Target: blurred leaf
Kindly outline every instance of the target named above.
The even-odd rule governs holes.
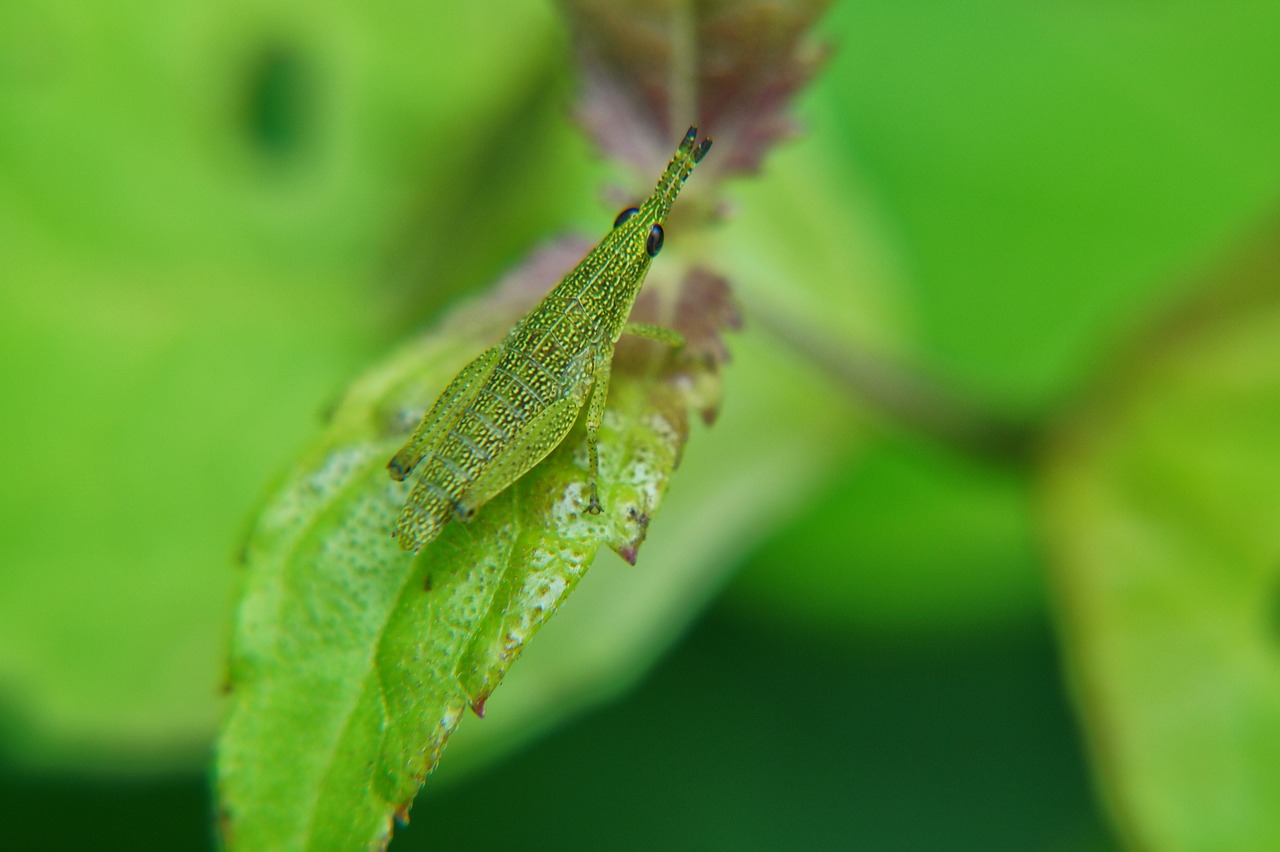
[[[432,277],[413,279],[418,314],[463,283],[489,280],[515,250],[582,205],[585,171],[553,90],[531,103],[518,98],[522,79],[544,80],[557,67],[554,17],[538,0],[508,4],[501,19],[464,3],[385,7],[346,3],[311,9],[281,2],[197,6],[143,0],[99,6],[12,0],[0,16],[0,381],[9,415],[0,425],[0,714],[3,757],[38,764],[148,771],[160,766],[203,764],[218,721],[234,543],[266,475],[309,440],[320,408],[408,322],[383,285],[388,243],[418,196],[481,197],[495,207],[513,200],[484,182],[492,167],[470,156],[519,117],[530,157],[510,159],[497,175],[518,186],[519,214],[489,219],[487,256],[444,223],[428,222],[447,248],[424,260]]]
[[[895,432],[872,441],[866,450],[833,470],[834,485],[817,496],[812,509],[775,534],[751,557],[735,584],[735,603],[766,619],[784,619],[802,629],[826,635],[949,636],[1005,630],[1038,619],[1045,602],[1029,498],[1029,476],[1013,467],[970,458],[924,439]],[[804,572],[791,571],[799,553],[804,555]]]
[[[1189,269],[1207,262],[1216,248],[1256,222],[1280,194],[1280,111],[1266,107],[1280,83],[1280,4],[1254,2],[1144,4],[979,2],[911,3],[857,0],[834,5],[819,29],[838,44],[828,64],[804,98],[800,116],[823,148],[828,192],[866,203],[881,219],[903,275],[915,325],[913,344],[925,365],[954,388],[969,390],[1018,415],[1040,416],[1089,379],[1112,346],[1146,324]],[[787,226],[788,239],[801,222],[826,230],[826,208]]]
[[[837,133],[802,137],[769,158],[769,179],[732,187],[739,213],[717,237],[717,256],[748,309],[748,319],[764,326],[844,380],[828,386],[824,393],[853,395],[881,414],[881,435],[863,452],[832,467],[827,489],[815,497],[813,507],[773,537],[743,575],[738,603],[767,618],[784,618],[818,631],[940,631],[1025,620],[1044,600],[1037,576],[1026,479],[1007,459],[994,466],[901,430],[903,423],[927,434],[942,432],[998,454],[1014,449],[1001,437],[1008,430],[988,412],[967,409],[949,387],[921,381],[915,312],[918,299],[906,283],[902,261]],[[818,117],[831,84],[820,78],[803,114]],[[800,557],[807,569],[790,570]]]
[[[716,157],[708,162],[704,178],[757,171],[766,152],[795,129],[788,112],[793,96],[814,74],[826,52],[805,42],[807,31],[828,6],[830,0],[715,0],[706,3],[687,0],[604,2],[597,0],[560,0],[572,27],[584,84],[577,115],[603,151],[647,174],[664,166],[670,142],[692,123],[716,139]]]
[[[526,643],[571,592],[602,543],[634,562],[688,436],[687,407],[715,405],[702,394],[698,362],[675,358],[649,343],[619,347],[600,443],[601,516],[586,513],[586,440],[583,422],[536,468],[479,511],[470,525],[453,524],[415,560],[403,553],[389,534],[411,483],[392,483],[385,464],[445,384],[475,353],[490,345],[575,263],[582,245],[572,240],[536,256],[490,298],[461,309],[440,329],[355,384],[320,445],[269,501],[246,548],[247,575],[234,638],[231,677],[235,698],[218,754],[225,835],[236,849],[337,848],[386,842],[394,813],[404,815],[468,704],[481,716],[487,700]],[[692,305],[709,316],[728,315],[715,302],[728,291],[707,287],[695,271],[676,306]],[[705,346],[715,330],[706,326],[694,345]]]
[[[1130,843],[1140,849],[1199,850],[1280,848],[1280,618],[1280,297],[1280,227],[1271,226],[1254,249],[1221,268],[1207,296],[1178,315],[1107,376],[1103,389],[1083,402],[1057,434],[1048,454],[1043,506],[1054,553],[1054,578],[1078,700],[1112,809]]]
[[[1053,410],[1103,365],[1113,346],[1186,285],[1186,271],[1257,217],[1280,193],[1280,112],[1258,107],[1280,78],[1280,6],[1251,3],[1138,6],[944,3],[930,8],[884,1],[835,4],[817,29],[837,47],[796,108],[808,134],[769,155],[768,179],[731,186],[739,216],[722,230],[717,260],[747,308],[749,321],[782,321],[838,352],[908,364],[1006,415],[1036,419]],[[1026,503],[1027,475],[963,458],[899,434],[833,471],[837,480],[750,568],[744,594],[755,611],[840,630],[925,629],[1025,618],[1044,596],[1034,572],[1034,513]],[[797,572],[782,567],[811,548],[815,569]]]

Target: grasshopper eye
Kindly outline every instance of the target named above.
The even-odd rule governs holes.
[[[614,222],[614,228],[619,227],[634,216],[640,212],[637,207],[628,207],[619,213]]]
[[[661,225],[654,224],[651,229],[646,242],[646,250],[650,257],[654,257],[658,254],[662,247],[664,242],[664,231]]]

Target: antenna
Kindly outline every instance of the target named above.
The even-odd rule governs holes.
[[[691,126],[683,138],[671,160],[658,182],[654,192],[646,204],[656,208],[656,218],[659,222],[665,219],[682,187],[696,165],[700,162],[712,145],[712,139],[704,138],[701,143],[697,143],[698,131],[697,126]]]

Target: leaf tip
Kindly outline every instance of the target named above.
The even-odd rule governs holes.
[[[612,550],[633,567],[636,563],[639,547],[645,540],[651,519],[647,512],[641,511],[633,506],[628,511],[628,518],[634,526],[634,534],[631,539],[612,546]]]

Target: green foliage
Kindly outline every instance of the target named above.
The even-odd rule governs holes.
[[[415,792],[469,706],[479,712],[513,660],[576,585],[601,543],[634,558],[650,517],[656,513],[687,433],[688,382],[678,374],[663,380],[651,357],[622,361],[601,433],[602,516],[585,514],[586,448],[582,423],[550,457],[466,524],[450,524],[439,540],[411,559],[389,534],[408,487],[388,479],[385,465],[425,400],[432,399],[470,353],[500,334],[512,306],[484,299],[359,381],[336,411],[326,435],[265,506],[243,554],[248,567],[233,646],[233,704],[219,750],[219,783],[227,837],[236,848],[331,848],[385,842],[393,813],[406,814]],[[581,611],[591,619],[574,630],[572,643],[614,669],[637,655],[650,655],[649,622],[689,608],[691,592],[716,580],[727,560],[684,558],[673,568],[661,568],[643,587],[658,600],[630,604],[646,614],[644,623],[614,610]],[[698,538],[722,538],[777,504],[780,495],[765,491],[721,508],[713,522],[704,507]],[[790,475],[794,459],[765,455],[745,471],[705,480],[720,496],[740,487],[743,474]],[[792,378],[767,383],[772,401],[797,396]],[[801,432],[794,444],[812,444],[812,437]]]
[[[750,54],[776,58],[783,93],[762,112],[773,131],[735,160],[764,174],[727,187],[735,218],[698,235],[720,197],[688,198],[695,227],[672,223],[669,247],[729,278],[746,314],[714,429],[694,426],[678,472],[660,472],[661,506],[633,571],[607,552],[512,667],[480,723],[462,709],[508,663],[483,637],[502,633],[502,583],[467,630],[419,630],[438,599],[465,609],[470,579],[429,564],[500,545],[473,538],[498,518],[485,515],[415,563],[392,554],[380,534],[396,488],[380,472],[407,423],[450,372],[502,332],[510,313],[443,327],[338,392],[463,290],[481,290],[538,238],[571,221],[598,233],[616,209],[595,208],[587,145],[564,122],[567,41],[542,3],[513,3],[499,20],[465,4],[300,8],[278,3],[201,10],[137,0],[99,11],[17,0],[0,29],[0,371],[7,415],[0,424],[0,745],[8,758],[46,767],[143,771],[202,762],[219,717],[237,532],[271,472],[314,440],[316,412],[342,397],[321,437],[271,491],[246,552],[225,766],[229,815],[264,806],[238,838],[246,846],[382,836],[441,742],[440,719],[463,718],[438,778],[467,771],[632,684],[745,562],[729,599],[738,610],[843,649],[869,631],[888,648],[930,637],[1020,642],[1018,627],[1053,610],[1102,792],[1122,836],[1138,847],[1196,849],[1276,845],[1275,571],[1276,265],[1266,258],[1194,278],[1272,206],[1280,188],[1280,114],[1268,106],[1280,72],[1280,14],[1266,3],[1183,4],[1152,9],[988,3],[834,5],[822,26],[836,49],[794,53],[762,36],[801,32],[822,4],[561,3],[586,84],[577,113],[606,152],[648,180],[711,78],[670,97],[654,50],[623,50],[673,8],[683,15],[677,60],[722,29],[690,10],[751,11]],[[617,413],[648,406],[647,349],[613,404]],[[575,531],[564,571],[632,527]],[[390,684],[428,699],[378,708],[368,679],[387,660]],[[965,419],[1029,440],[1015,451],[961,440]],[[411,661],[429,641],[459,662],[466,687]],[[799,704],[846,694],[757,672],[761,691],[788,684]],[[525,533],[536,500],[523,483],[498,510]],[[807,132],[784,145],[790,94],[817,73],[797,108]],[[804,727],[809,739],[867,721],[856,709]],[[1196,314],[1144,336],[1164,307],[1190,299]],[[644,114],[628,151],[607,133]],[[614,450],[644,435],[615,418]],[[538,475],[572,477],[581,460],[573,455]],[[658,289],[672,299],[683,282],[673,274]],[[694,713],[670,725],[718,724]],[[720,68],[751,69],[731,52]]]
[[[723,278],[693,264],[663,283],[651,280],[645,301],[631,309],[639,283],[629,266],[612,286],[627,313],[599,315],[602,328],[620,328],[629,313],[635,322],[665,324],[680,333],[681,349],[658,359],[618,350],[600,437],[602,518],[588,513],[587,491],[595,487],[580,458],[588,453],[583,421],[547,458],[479,510],[470,525],[446,524],[441,539],[393,521],[409,490],[386,482],[382,461],[400,440],[444,388],[431,353],[460,339],[475,353],[491,347],[522,312],[507,311],[525,291],[541,296],[578,261],[573,255],[553,270],[537,255],[503,287],[471,310],[487,333],[471,334],[464,316],[444,326],[415,354],[395,360],[352,389],[320,449],[265,507],[246,551],[247,585],[239,605],[231,668],[232,710],[220,740],[218,770],[223,835],[235,849],[319,848],[386,844],[395,814],[406,817],[418,786],[435,767],[467,704],[482,716],[486,702],[526,643],[574,588],[602,542],[633,563],[684,447],[690,408],[713,420],[719,405],[719,367],[728,353],[719,328],[739,324]],[[749,17],[734,12],[685,69],[635,97],[627,74],[602,84],[615,70],[592,69],[584,99],[587,108],[618,115],[651,131],[676,121],[678,105],[696,104],[695,94],[721,106],[708,117],[727,128],[721,139],[731,158],[716,174],[743,171],[763,154],[773,117],[754,108],[773,75],[762,57],[757,85],[741,87],[725,77],[709,83],[702,77],[721,47],[746,59],[749,42],[738,38]],[[640,239],[672,199],[656,193],[625,228],[615,226],[608,239],[629,239],[641,272],[650,264]],[[684,165],[696,138],[688,135],[659,187],[688,174],[710,143]],[[394,527],[423,553],[411,564],[383,534]],[[772,59],[787,63],[803,27],[797,27]],[[696,217],[671,217],[696,237]],[[455,374],[469,359],[449,366],[443,376]],[[701,13],[689,21],[695,29],[707,21]],[[536,329],[538,314],[525,314]]]
[[[1277,667],[1280,577],[1280,254],[1273,225],[1246,258],[1232,262],[1200,298],[1146,340],[1060,430],[1048,456],[1044,499],[1052,533],[1054,581],[1077,692],[1105,789],[1126,836],[1140,849],[1267,849],[1280,845],[1280,772],[1280,671]]]
[[[466,283],[499,273],[511,253],[562,222],[589,192],[575,135],[561,125],[555,91],[521,102],[521,81],[565,73],[554,51],[554,18],[538,3],[510,3],[500,23],[469,7],[363,10],[353,17],[275,3],[202,11],[144,0],[83,9],[19,0],[7,4],[0,40],[0,381],[5,395],[0,451],[5,483],[0,518],[0,712],[7,721],[4,751],[25,764],[134,770],[199,765],[218,722],[232,590],[230,558],[271,472],[314,437],[317,413],[393,338]],[[264,160],[244,107],[258,87],[259,57],[283,51],[295,59],[300,139]],[[472,223],[434,205],[439,195],[470,199],[470,216],[521,209],[493,244],[462,240]],[[529,156],[496,169],[473,153],[518,119]],[[386,267],[401,275],[426,261],[439,270],[431,287],[392,295]],[[432,238],[387,258],[425,196],[433,200],[422,227]],[[527,190],[541,179],[581,189],[571,197]]]
[[[386,461],[403,438],[404,413],[435,397],[477,344],[492,343],[494,325],[471,329],[456,321],[450,328],[411,347],[355,385],[336,412],[325,439],[265,506],[243,556],[248,568],[233,644],[233,706],[219,749],[219,783],[228,839],[239,849],[350,848],[386,842],[393,812],[405,812],[468,704],[480,714],[487,698],[524,645],[575,586],[601,543],[633,551],[664,491],[685,433],[684,410],[669,382],[644,383],[620,377],[603,433],[602,496],[609,511],[598,517],[584,513],[585,436],[580,428],[541,465],[485,508],[471,525],[454,524],[416,560],[406,557],[390,534],[408,488],[387,478]]]

